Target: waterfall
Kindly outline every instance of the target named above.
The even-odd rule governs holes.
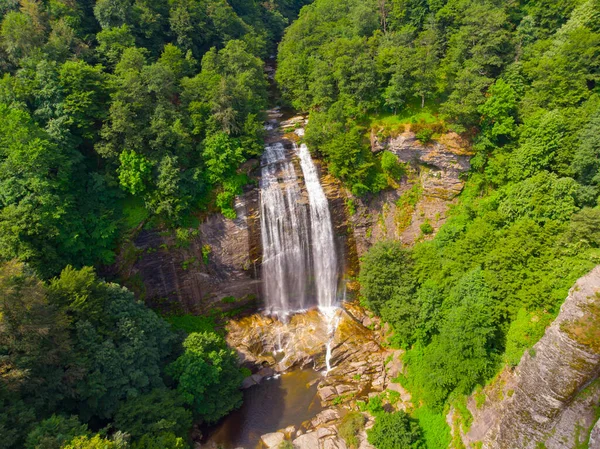
[[[261,235],[263,250],[262,273],[267,309],[269,313],[285,316],[294,311],[308,308],[307,290],[308,291],[307,279],[310,272],[309,231],[307,211],[302,201],[301,191],[294,167],[282,143],[278,142],[266,146],[262,158],[260,187],[261,197]]]
[[[312,241],[312,251],[315,281],[318,305],[320,309],[328,309],[334,307],[337,301],[337,270],[338,266],[333,233],[332,223],[327,199],[320,182],[317,170],[312,160],[307,146],[303,143],[297,150],[305,180],[305,185],[308,192]]]
[[[337,299],[338,265],[332,224],[328,202],[320,182],[317,170],[306,145],[294,146],[295,153],[299,160],[307,196],[303,196],[291,156],[280,141],[266,146],[262,159],[262,175],[260,183],[261,197],[261,234],[263,249],[263,263],[262,268],[265,299],[267,312],[283,316],[315,306],[324,311],[336,307]]]
[[[331,216],[328,202],[319,179],[319,174],[306,145],[293,145],[294,153],[286,150],[282,142],[266,145],[261,162],[262,177],[260,181],[261,203],[261,235],[263,250],[262,269],[266,312],[281,317],[285,322],[289,315],[315,306],[319,308],[326,327],[325,356],[326,374],[331,370],[332,348],[339,317],[337,294],[338,274],[338,264]],[[292,160],[294,155],[298,158],[306,192],[301,189],[301,183]],[[281,329],[277,336],[275,353],[283,353]],[[302,132],[296,129],[296,134],[301,136]]]

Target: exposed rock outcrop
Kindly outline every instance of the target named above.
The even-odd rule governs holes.
[[[478,409],[474,399],[469,400],[469,407],[474,416],[474,423],[463,439],[467,446],[481,440],[484,448],[515,449],[532,449],[542,447],[549,449],[565,449],[579,447],[586,442],[597,417],[596,412],[600,397],[600,275],[600,265],[583,277],[573,286],[556,319],[539,342],[529,351],[525,353],[514,372],[506,371],[500,374],[500,381],[485,389],[486,403]]]
[[[319,371],[325,369],[325,360],[326,344],[329,339],[327,320],[315,309],[304,313],[292,315],[287,322],[274,318],[257,314],[229,322],[227,338],[229,345],[238,351],[241,363],[250,366],[270,367],[277,372],[283,372],[293,368],[309,367]],[[386,353],[375,340],[374,335],[344,309],[339,310],[339,323],[332,341],[332,354],[331,363],[334,367],[327,377],[333,376],[339,371],[358,371],[353,362],[372,360],[375,364],[367,368],[373,372],[379,366],[378,376],[383,373],[383,363]],[[373,376],[367,376],[369,380]]]
[[[371,140],[373,152],[386,150],[395,154],[402,163],[408,168],[408,172],[398,184],[396,189],[354,200],[354,207],[356,211],[349,220],[352,227],[358,255],[362,255],[374,242],[390,239],[399,240],[407,245],[413,245],[419,238],[430,238],[421,232],[421,225],[428,222],[435,232],[445,221],[448,209],[465,185],[462,175],[470,169],[470,159],[472,155],[467,144],[456,133],[449,133],[441,136],[437,141],[424,145],[417,140],[414,133],[408,131],[396,136],[381,140],[374,134]]]
[[[118,263],[118,270],[124,282],[151,306],[176,312],[202,314],[218,301],[226,297],[245,298],[258,296],[260,292],[259,265],[261,251],[258,212],[259,195],[257,188],[250,188],[234,203],[238,218],[231,220],[220,214],[209,215],[198,227],[186,229],[189,238],[183,242],[177,238],[175,231],[141,230],[134,239],[123,247]]]

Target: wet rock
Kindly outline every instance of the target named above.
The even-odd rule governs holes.
[[[319,413],[316,417],[311,420],[311,424],[313,427],[317,427],[335,420],[339,419],[340,417],[339,413],[333,409],[326,409]]]
[[[324,369],[326,344],[330,337],[326,320],[317,310],[311,310],[305,313],[293,315],[287,323],[261,315],[254,315],[230,322],[228,326],[227,342],[238,351],[240,360],[258,365],[265,364],[281,373],[294,367],[309,367],[318,370]],[[353,319],[348,313],[341,309],[339,323],[332,342],[332,363],[336,371],[344,362],[354,362],[368,358],[370,353],[382,353],[382,350],[374,340],[371,332]],[[332,393],[326,390],[327,394]]]
[[[267,378],[272,377],[275,373],[275,372],[272,368],[268,367],[265,367],[260,370],[259,370],[257,374],[258,374],[263,378]]]
[[[322,401],[327,401],[331,400],[335,397],[337,396],[336,388],[327,386],[325,387],[319,388],[318,393]]]
[[[293,444],[296,449],[319,449],[319,438],[315,432],[311,432],[300,436],[293,440]]]
[[[254,381],[254,382],[258,384],[262,379],[264,377],[257,373],[258,374],[252,374],[254,375],[250,376]]]
[[[257,384],[253,376],[248,376],[243,380],[241,388],[244,389],[250,388],[251,387]]]
[[[276,448],[284,441],[285,437],[284,433],[280,432],[275,432],[267,434],[261,436],[261,440],[264,445],[268,448]]]

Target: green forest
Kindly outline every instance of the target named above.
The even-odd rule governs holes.
[[[0,7],[0,253],[0,432],[3,448],[54,449],[110,448],[185,449],[193,421],[214,422],[241,404],[241,373],[235,352],[202,320],[172,326],[122,287],[99,279],[92,267],[113,263],[120,239],[141,221],[153,220],[161,226],[173,227],[188,219],[191,212],[212,208],[232,217],[232,202],[247,180],[236,171],[241,162],[262,152],[263,111],[267,105],[267,81],[263,74],[264,60],[274,52],[284,30],[305,2],[301,0],[254,1],[238,0],[163,1],[129,0],[1,0]]]
[[[405,349],[406,372],[400,380],[418,406],[413,415],[389,416],[381,411],[371,437],[377,448],[445,448],[451,441],[444,417],[451,405],[460,410],[469,394],[492,380],[504,366],[516,366],[553,320],[574,281],[600,263],[600,0],[168,0],[0,0],[0,427],[3,447],[10,449],[188,449],[193,422],[214,423],[242,404],[240,385],[245,374],[219,331],[202,317],[183,323],[160,316],[120,285],[102,280],[97,269],[114,263],[121,240],[142,222],[171,230],[201,213],[219,213],[235,219],[234,199],[250,181],[239,165],[263,152],[265,110],[270,106],[264,62],[277,53],[276,83],[287,106],[309,115],[305,139],[311,151],[354,197],[372,196],[393,186],[404,169],[388,152],[372,153],[368,136],[374,124],[385,124],[391,133],[409,123],[424,144],[450,131],[470,141],[474,155],[463,192],[435,237],[409,248],[396,241],[377,242],[360,261],[360,303],[394,328],[388,346]]]
[[[277,79],[286,98],[298,109],[311,112],[306,138],[311,149],[327,160],[330,171],[358,195],[374,193],[388,186],[385,159],[372,154],[368,138],[369,126],[377,120],[415,123],[427,131],[425,140],[446,129],[470,136],[475,153],[466,186],[449,220],[432,240],[405,249],[399,242],[379,242],[362,259],[359,280],[363,304],[394,326],[393,344],[406,349],[407,374],[402,381],[428,415],[448,410],[448,404],[462,401],[476,386],[491,380],[505,364],[517,365],[522,355],[543,335],[575,280],[599,262],[600,74],[600,1],[555,1],[315,0],[287,30],[279,50]],[[447,447],[447,440],[428,440],[428,447]]]

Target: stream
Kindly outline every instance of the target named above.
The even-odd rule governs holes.
[[[225,449],[235,449],[241,447],[248,449],[253,449],[259,447],[260,437],[264,434],[276,431],[287,426],[293,426],[297,429],[301,428],[303,422],[312,418],[322,409],[317,394],[317,381],[322,375],[314,370],[295,370],[264,380],[261,384],[245,390],[243,406],[229,415],[212,430],[208,435],[206,447],[215,447]]]

